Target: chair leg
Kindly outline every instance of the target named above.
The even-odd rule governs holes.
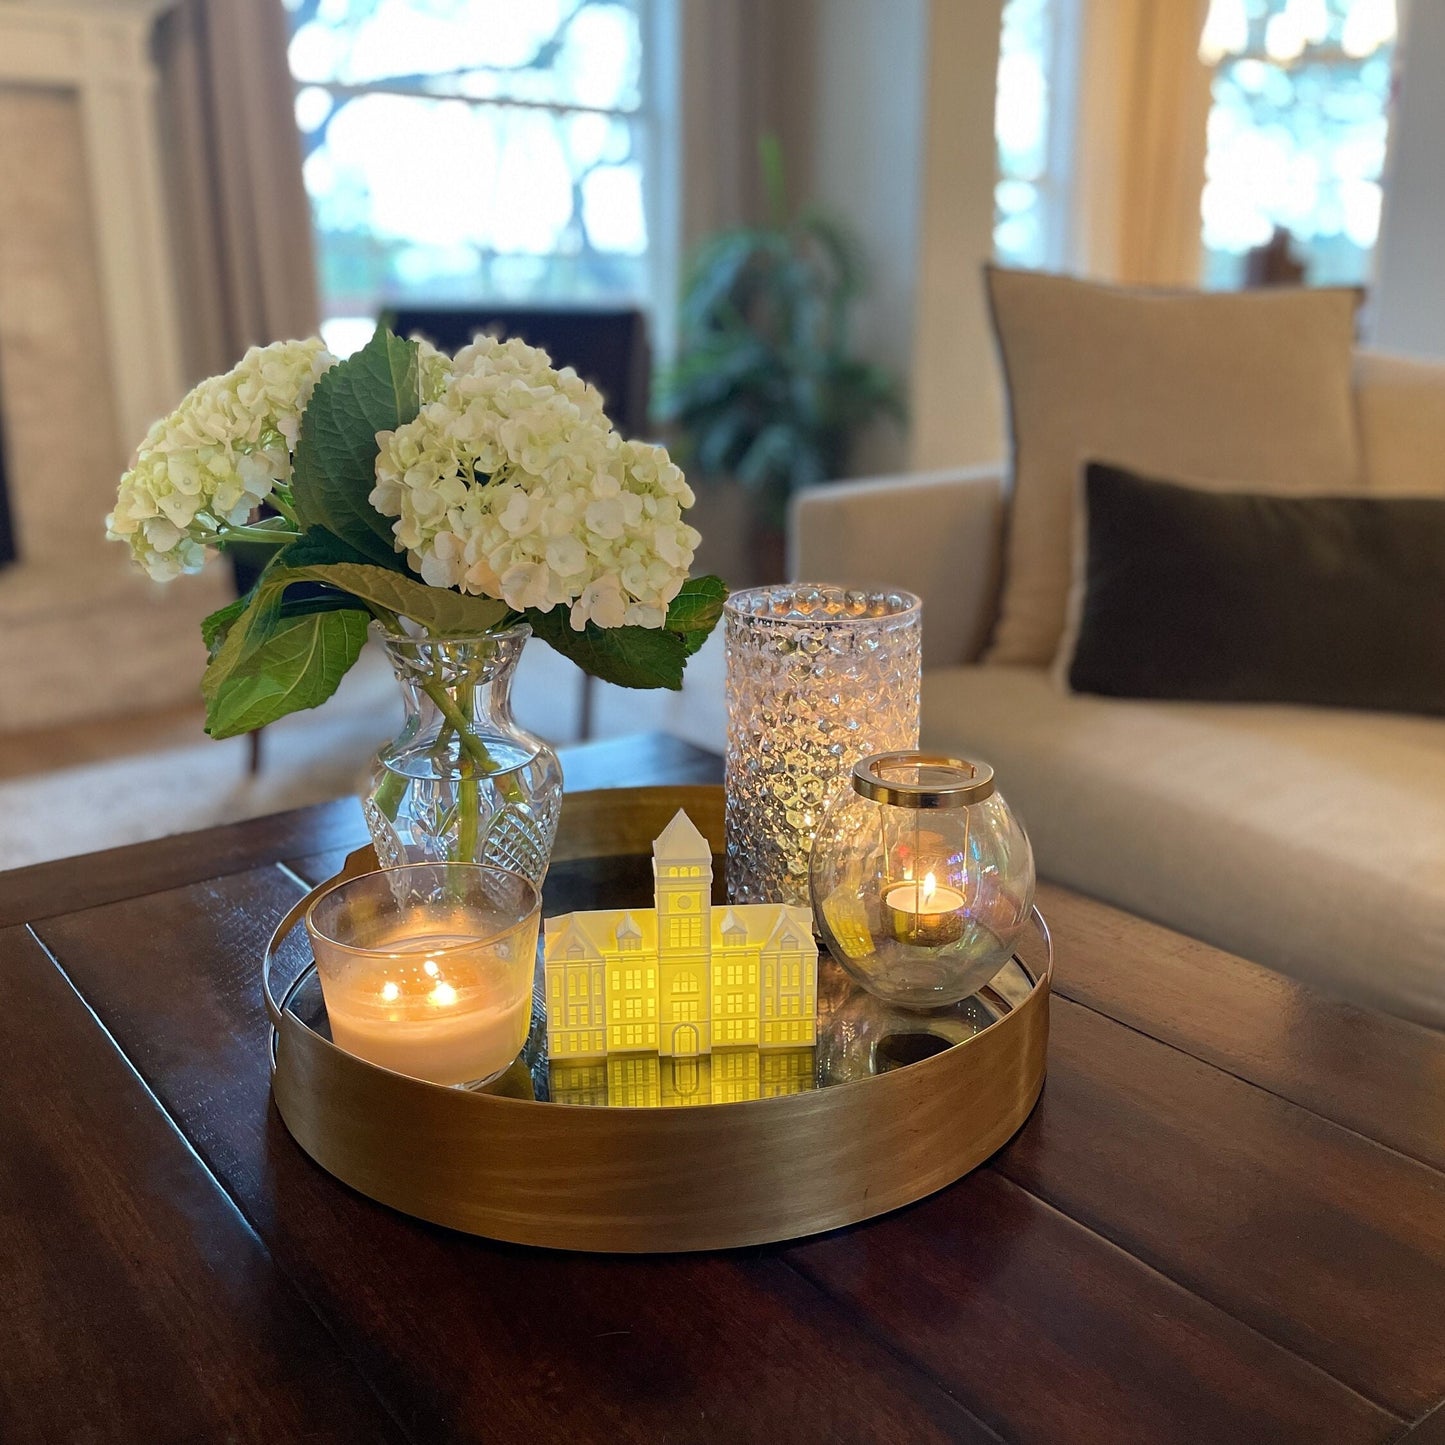
[[[248,775],[254,777],[259,773],[261,764],[261,755],[262,729],[258,728],[247,734],[248,746]]]
[[[594,717],[594,686],[595,680],[591,674],[583,673],[578,722],[579,741],[585,742],[591,739]]]

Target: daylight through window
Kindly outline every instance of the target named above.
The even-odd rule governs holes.
[[[647,159],[654,145],[645,41],[649,0],[285,0],[291,13],[290,66],[297,84],[296,111],[315,226],[325,334],[334,351],[348,352],[367,338],[378,309],[394,303],[638,303],[650,294]]]

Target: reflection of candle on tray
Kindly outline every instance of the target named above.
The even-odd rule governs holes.
[[[922,880],[906,880],[886,888],[883,900],[891,932],[898,941],[925,946],[938,946],[954,942],[962,935],[964,924],[962,912],[965,902],[963,894],[947,884],[938,884],[933,872],[928,872]]]
[[[473,936],[420,931],[408,934],[404,925],[394,936],[371,943],[374,959],[359,956],[341,977],[323,978],[324,995],[333,1039],[338,1046],[376,1065],[438,1084],[454,1084],[488,1078],[504,1070],[520,1053],[529,1029],[531,1008],[530,971],[509,967],[495,956],[495,949]]]

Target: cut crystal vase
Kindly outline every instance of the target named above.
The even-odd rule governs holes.
[[[557,755],[547,743],[519,727],[511,714],[510,687],[530,629],[522,625],[498,633],[455,639],[385,637],[384,645],[403,692],[407,715],[401,733],[381,748],[372,763],[361,801],[377,855],[383,868],[423,862],[475,862],[516,872],[539,888],[546,874],[560,815],[563,776]]]

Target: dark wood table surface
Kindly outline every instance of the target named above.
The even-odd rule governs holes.
[[[887,1218],[796,1244],[685,1258],[549,1254],[458,1235],[402,1217],[334,1182],[294,1145],[270,1103],[257,963],[269,930],[307,883],[326,877],[364,834],[358,807],[348,801],[0,875],[0,1441],[527,1441],[672,1441],[1445,1442],[1445,1037],[1327,999],[1282,977],[1055,887],[1041,891],[1058,949],[1048,1082],[1030,1122],[989,1164],[938,1194]],[[655,736],[564,753],[570,787],[718,780],[718,759]]]

